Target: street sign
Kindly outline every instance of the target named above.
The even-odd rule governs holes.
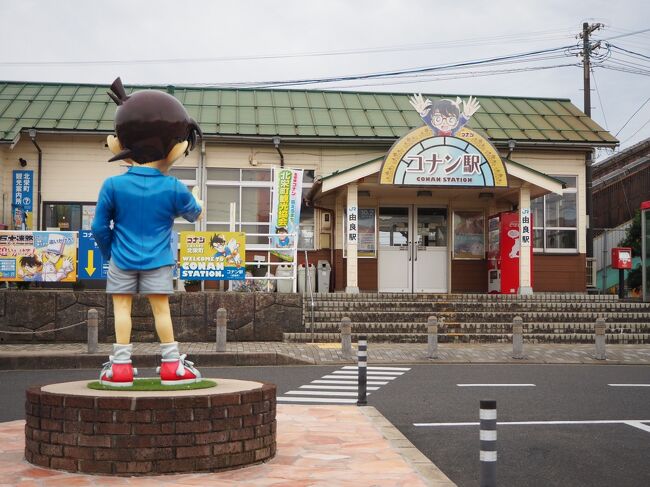
[[[108,270],[108,262],[105,262],[103,257],[96,243],[92,232],[88,230],[81,230],[79,233],[79,245],[78,268],[78,279],[106,279]]]

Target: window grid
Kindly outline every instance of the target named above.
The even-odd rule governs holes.
[[[531,201],[531,207],[536,207],[535,202],[541,200],[541,206],[534,210],[535,217],[533,222],[534,238],[534,247],[532,251],[542,253],[573,253],[578,251],[578,194],[577,187],[578,177],[575,175],[551,175],[566,182],[568,187],[564,188],[562,198],[559,199],[558,203],[563,200],[564,195],[575,194],[575,206],[573,209],[575,213],[575,226],[551,226],[546,224],[547,216],[547,198],[552,195],[545,195],[536,199]],[[548,246],[548,237],[550,232],[574,232],[575,246],[557,248]],[[538,240],[535,236],[536,232],[541,232],[541,240],[542,246],[537,246]],[[542,225],[538,225],[541,220]]]

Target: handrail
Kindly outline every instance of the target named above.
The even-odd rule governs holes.
[[[311,343],[314,343],[314,306],[315,306],[314,302],[313,291],[311,287],[311,281],[309,273],[309,263],[307,250],[304,251],[305,257],[305,274],[307,282],[307,286],[305,287],[309,289],[310,300],[311,314],[310,332],[311,336]]]

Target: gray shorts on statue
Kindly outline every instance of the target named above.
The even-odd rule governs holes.
[[[157,294],[174,294],[173,285],[172,266],[164,266],[159,268],[148,270],[123,270],[119,268],[110,260],[107,279],[106,292],[110,294],[142,294],[146,295]]]

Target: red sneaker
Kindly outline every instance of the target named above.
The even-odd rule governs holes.
[[[167,385],[186,384],[198,382],[200,381],[202,377],[200,372],[195,368],[193,363],[185,359],[187,354],[182,354],[179,359],[162,359],[161,367],[159,367],[159,371],[162,385]]]
[[[109,358],[109,362],[104,363],[102,371],[100,373],[100,384],[115,387],[129,387],[133,385],[133,378],[137,373],[137,369],[133,369],[131,360],[132,348],[132,344],[113,344],[113,353]]]
[[[115,363],[110,361],[104,364],[104,367],[100,375],[100,384],[115,387],[129,387],[133,385],[134,371],[131,362],[127,363]]]

